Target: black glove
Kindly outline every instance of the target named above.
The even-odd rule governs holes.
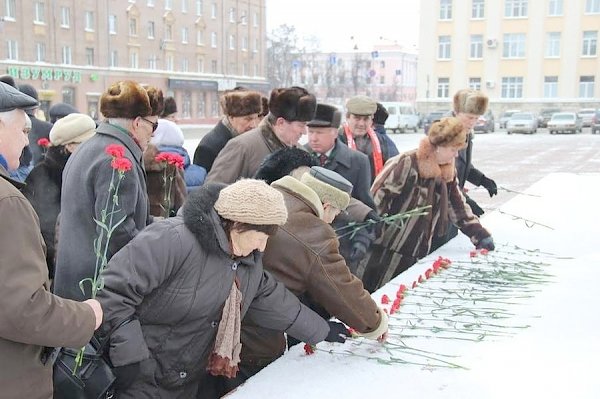
[[[344,343],[346,339],[350,334],[347,328],[343,323],[332,321],[328,321],[330,329],[329,333],[325,339],[325,341],[330,342],[335,342]]]
[[[484,238],[479,241],[476,246],[476,249],[485,249],[489,251],[493,251],[495,248],[494,242],[492,237],[490,236],[485,238]]]
[[[364,220],[364,222],[366,222],[370,220],[374,222],[376,222],[369,225],[369,229],[373,234],[375,238],[376,238],[380,237],[383,229],[383,222],[381,222],[382,218],[375,212],[377,211],[371,210],[366,216]]]
[[[466,197],[466,202],[470,207],[472,211],[475,216],[479,217],[484,214],[484,210],[472,199],[470,197]]]
[[[119,392],[125,391],[136,379],[140,372],[140,362],[130,364],[113,368],[112,371],[116,378],[114,385],[115,389]]]
[[[494,180],[490,179],[485,176],[483,176],[481,180],[481,186],[482,186],[487,189],[488,192],[491,198],[493,195],[497,195],[497,186]]]

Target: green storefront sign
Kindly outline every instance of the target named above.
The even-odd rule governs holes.
[[[53,68],[26,67],[11,66],[7,68],[7,73],[15,79],[28,80],[57,81],[61,81],[75,83],[81,83],[82,75],[80,71],[75,71],[67,69]]]

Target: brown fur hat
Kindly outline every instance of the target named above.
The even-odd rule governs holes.
[[[263,96],[261,96],[261,101],[262,105],[261,112],[259,115],[259,117],[263,118],[264,117],[269,113],[269,100],[267,97]]]
[[[153,87],[144,88],[136,82],[132,81],[119,81],[111,85],[102,95],[100,99],[100,111],[105,118],[117,118],[134,119],[139,116],[143,117],[155,115],[159,115],[162,110],[164,101],[162,91]]]
[[[447,117],[433,123],[430,128],[428,134],[429,142],[435,146],[452,147],[457,147],[462,148],[466,145],[468,132],[458,118],[454,117]]]
[[[269,111],[276,118],[281,117],[289,122],[296,121],[300,121],[307,122],[313,119],[316,109],[317,104],[315,96],[302,87],[293,86],[289,88],[278,88],[272,90],[269,102]]]
[[[459,91],[454,95],[453,102],[453,106],[456,113],[460,112],[478,115],[483,115],[487,109],[488,103],[488,97],[480,91],[469,89],[464,89]]]
[[[262,105],[261,94],[257,92],[244,89],[236,89],[226,92],[221,96],[220,103],[224,114],[228,116],[235,117],[244,116],[254,114],[260,114],[262,111]]]
[[[160,115],[162,119],[170,115],[174,114],[178,112],[177,105],[174,97],[170,96],[165,98],[164,99],[164,105],[163,110]]]

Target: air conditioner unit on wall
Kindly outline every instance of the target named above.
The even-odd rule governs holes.
[[[488,48],[496,48],[497,46],[497,39],[489,38],[488,40],[487,38],[486,44]]]
[[[495,86],[495,82],[492,80],[487,80],[486,83],[486,88],[489,89],[493,89]]]

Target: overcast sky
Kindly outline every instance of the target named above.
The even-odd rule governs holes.
[[[267,33],[283,24],[295,26],[300,38],[312,35],[319,37],[322,51],[350,51],[356,43],[349,38],[354,37],[359,50],[370,51],[372,46],[381,42],[379,38],[391,39],[409,48],[417,47],[418,41],[419,0],[365,0],[361,1],[335,0],[266,0]]]

